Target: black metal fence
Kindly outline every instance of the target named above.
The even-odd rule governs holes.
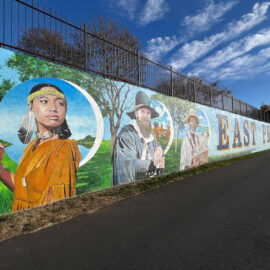
[[[166,95],[177,97],[238,114],[263,121],[270,122],[270,115],[265,113],[258,109],[221,91],[216,89],[196,78],[191,78],[183,74],[178,73],[171,68],[148,59],[137,50],[132,50],[123,46],[104,39],[90,32],[89,28],[84,24],[78,24],[58,14],[45,6],[41,7],[39,2],[31,0],[0,0],[0,46],[48,60],[66,65],[91,73],[151,89]]]

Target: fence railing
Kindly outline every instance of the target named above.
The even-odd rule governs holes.
[[[39,2],[31,0],[0,0],[0,21],[0,46],[59,63],[79,69],[89,73],[98,74],[105,77],[126,82],[143,87],[148,88],[167,95],[177,97],[224,110],[255,119],[263,121],[270,122],[270,115],[211,86],[196,78],[191,78],[175,71],[170,67],[155,62],[147,58],[137,50],[132,50],[93,34],[89,30],[88,26],[84,24],[78,24],[58,14],[45,6],[41,7]]]

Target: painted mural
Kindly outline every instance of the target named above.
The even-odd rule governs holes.
[[[196,167],[205,163],[267,149],[270,145],[270,125],[234,114],[176,98],[165,96],[152,91],[127,84],[106,79],[24,55],[0,49],[0,204],[0,213],[21,210],[77,195],[160,175]]]

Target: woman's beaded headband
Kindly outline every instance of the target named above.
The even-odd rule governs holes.
[[[50,87],[45,87],[29,95],[27,99],[29,104],[33,99],[34,99],[39,96],[44,95],[54,95],[62,98],[65,99],[65,95],[62,93],[58,91],[54,88]]]

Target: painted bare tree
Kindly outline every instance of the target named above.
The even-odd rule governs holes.
[[[127,102],[131,87],[124,82],[130,81],[137,85],[140,72],[141,78],[145,78],[142,71],[143,69],[139,72],[137,54],[141,46],[137,37],[131,34],[126,26],[116,23],[111,20],[105,20],[101,18],[94,18],[88,29],[85,37],[82,32],[71,34],[67,37],[62,36],[60,32],[52,32],[47,29],[38,28],[30,29],[24,33],[19,41],[20,47],[28,51],[36,53],[41,51],[42,54],[65,63],[71,63],[76,67],[84,67],[85,63],[89,72],[98,74],[111,79],[95,76],[85,76],[78,72],[78,78],[73,77],[68,80],[77,83],[92,95],[99,105],[104,117],[108,116],[110,124],[111,140],[111,154],[112,154],[115,141],[120,125],[123,114],[127,107]],[[15,64],[10,63],[12,67],[18,69]],[[38,67],[39,74],[47,69],[42,70]],[[119,83],[115,80],[122,81],[124,83]],[[32,70],[35,75],[36,70]],[[20,61],[16,58],[15,62]],[[143,63],[139,65],[143,67]]]
[[[87,40],[87,50],[89,57],[87,61],[88,65],[88,69],[97,71],[100,73],[122,81],[121,83],[111,79],[105,79],[101,81],[96,85],[99,90],[99,95],[97,98],[109,117],[111,137],[111,155],[113,154],[113,150],[118,130],[119,130],[123,114],[130,104],[129,103],[130,85],[126,84],[125,81],[129,81],[137,83],[139,69],[138,71],[137,52],[141,47],[137,37],[131,34],[128,29],[121,24],[118,25],[111,20],[105,20],[101,17],[93,20],[88,30],[93,35],[88,35]],[[100,37],[102,39],[97,39],[96,37]],[[109,42],[104,42],[104,40]]]
[[[106,113],[109,119],[110,124],[111,142],[111,154],[113,153],[113,149],[115,142],[117,133],[120,127],[121,121],[123,114],[130,105],[128,99],[131,89],[130,85],[126,84],[107,79],[101,80],[95,80],[95,88],[99,90],[99,94],[96,97],[99,104],[102,104],[102,108]]]

